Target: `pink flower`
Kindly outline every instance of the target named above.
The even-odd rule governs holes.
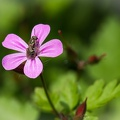
[[[14,34],[8,34],[5,39],[2,43],[3,46],[9,49],[15,50],[18,52],[16,53],[10,54],[5,56],[2,60],[2,64],[5,70],[13,70],[23,63],[24,61],[25,63],[23,70],[25,75],[30,78],[34,78],[38,77],[41,73],[43,69],[43,65],[39,57],[56,57],[63,53],[63,47],[61,41],[57,39],[53,39],[49,41],[44,44],[42,44],[48,35],[50,31],[50,27],[49,25],[39,24],[35,26],[34,26],[32,30],[31,37],[29,44],[27,44],[18,36]]]

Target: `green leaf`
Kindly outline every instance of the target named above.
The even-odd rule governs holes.
[[[86,112],[86,113],[83,120],[98,120],[98,117],[91,115],[91,113],[90,112]]]
[[[32,103],[23,103],[23,104],[16,100],[16,99],[8,97],[1,96],[0,99],[0,120],[33,120],[37,119],[38,113],[35,109],[31,104]]]
[[[71,111],[77,104],[79,100],[80,93],[79,92],[78,86],[76,81],[77,77],[75,73],[74,72],[70,72],[62,76],[58,77],[58,79],[57,79],[52,83],[50,87],[49,94],[53,103],[58,111],[62,111],[67,112]],[[35,102],[40,108],[41,109],[45,111],[51,111],[52,109],[50,105],[49,104],[44,91],[43,88],[37,88],[35,89],[34,100]]]
[[[90,110],[94,109],[98,107],[100,107],[106,104],[113,99],[119,96],[120,96],[120,84],[117,84],[117,80],[114,80],[109,83],[105,85],[103,80],[97,80],[96,82],[87,89],[85,96],[86,99],[86,97],[88,98],[87,101],[87,109]]]
[[[98,117],[90,116],[86,116],[88,117],[84,117],[84,120],[98,120]]]
[[[114,90],[112,94],[116,97],[119,97],[120,95],[120,84],[118,84],[116,88]]]
[[[96,82],[87,89],[85,96],[86,97],[88,98],[87,102],[91,103],[97,99],[99,98],[102,93],[103,90],[104,82],[103,80],[96,80]]]
[[[36,104],[39,108],[45,111],[52,111],[52,109],[49,103],[44,90],[43,88],[35,88],[35,93],[33,97]],[[56,95],[50,94],[50,97],[53,103],[53,104],[57,104],[58,98],[60,96]]]
[[[56,94],[59,94],[60,98],[59,96],[59,102],[57,108],[58,106],[58,109],[62,111],[62,110],[66,110],[67,109],[69,111],[73,109],[76,105],[78,102],[80,93],[79,92],[77,82],[76,83],[77,78],[76,74],[73,72],[68,72],[68,73],[60,77],[59,78],[55,83],[55,80],[51,87],[52,92],[53,91],[56,91]]]
[[[114,93],[113,95],[114,88],[115,88],[117,84],[117,80],[113,80],[115,81],[112,81],[105,86],[103,90],[103,92],[98,101],[101,102],[107,102],[108,101],[116,95]],[[106,96],[107,96],[107,97],[106,98]]]

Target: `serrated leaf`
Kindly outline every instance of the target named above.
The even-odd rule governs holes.
[[[52,111],[52,109],[49,103],[45,93],[44,89],[39,87],[40,88],[35,88],[35,95],[33,97],[36,104],[39,108],[45,111]],[[50,97],[54,105],[55,104],[56,106],[58,99],[58,95],[56,95],[50,94]]]
[[[98,107],[100,107],[106,104],[110,101],[116,97],[120,96],[120,84],[117,84],[117,80],[114,80],[104,86],[104,82],[101,81],[103,80],[99,80],[97,81],[91,86],[90,86],[86,92],[86,97],[88,97],[87,105],[87,109],[90,110],[94,109]]]
[[[78,89],[76,80],[77,78],[75,73],[74,72],[71,72],[67,73],[68,74],[61,76],[56,82],[55,81],[51,87],[52,92],[53,91],[56,91],[56,94],[59,94],[60,97],[59,102],[57,107],[60,111],[62,110],[66,110],[70,111],[71,110],[75,107],[78,102],[79,98],[79,94],[80,94]]]
[[[85,115],[83,120],[98,120],[98,117],[96,116],[91,115],[90,111],[89,113],[88,111]]]
[[[100,101],[105,103],[106,102],[113,98],[115,95],[116,94],[112,94],[117,84],[117,80],[114,80],[112,81],[105,86],[103,90],[103,92],[98,101],[100,102]]]
[[[120,95],[120,83],[119,83],[112,93],[113,95],[114,93],[114,97],[119,97]]]
[[[68,112],[74,108],[77,104],[79,99],[80,94],[78,89],[76,80],[77,78],[76,74],[73,72],[69,72],[69,73],[59,77],[57,81],[56,79],[51,86],[49,92],[49,94],[53,103],[58,111],[61,111]],[[37,88],[35,89],[34,100],[35,102],[40,108],[41,109],[45,111],[51,111],[52,109],[50,105],[49,104],[44,91],[43,88]]]
[[[106,85],[101,96],[100,97],[97,101],[97,103],[99,106],[99,107],[106,104],[113,99],[119,96],[120,96],[120,84],[117,84],[117,80],[114,80],[112,81]]]
[[[102,93],[104,84],[104,81],[102,80],[96,80],[95,83],[88,88],[85,95],[85,98],[88,98],[87,103],[91,104],[92,102],[99,98],[99,97]]]

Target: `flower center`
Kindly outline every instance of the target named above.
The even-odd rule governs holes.
[[[32,36],[29,42],[28,47],[26,50],[27,58],[32,59],[34,59],[38,54],[38,46],[39,46],[38,42],[38,38],[36,36]]]

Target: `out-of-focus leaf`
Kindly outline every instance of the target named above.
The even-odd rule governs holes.
[[[21,18],[19,17],[23,15],[22,11],[23,13],[21,3],[15,0],[10,1],[8,0],[1,0],[3,1],[0,0],[0,30],[4,31],[2,30],[6,29],[5,30],[10,28],[11,27],[15,25],[16,20],[18,20]]]
[[[38,3],[42,4],[42,6],[44,10],[46,13],[47,14],[51,17],[52,16],[54,16],[58,14],[62,11],[68,6],[71,4],[73,4],[71,3],[75,1],[73,0],[65,0],[67,1],[63,0],[58,0],[54,1],[56,0],[52,0],[48,1],[50,0],[47,0],[43,1],[38,1]]]
[[[115,78],[120,78],[120,71],[120,54],[119,50],[120,46],[120,21],[117,19],[113,17],[109,18],[108,18],[101,26],[97,33],[92,37],[93,43],[92,42],[91,46],[86,53],[87,57],[88,56],[92,54],[101,55],[101,54],[106,53],[106,57],[97,65],[91,66],[88,67],[89,74],[93,77],[97,78],[102,78],[106,80],[117,79]]]
[[[69,111],[70,110],[71,110],[75,107],[78,102],[80,94],[78,89],[77,80],[76,82],[77,77],[75,73],[74,72],[70,72],[66,74],[58,78],[60,79],[56,80],[57,81],[53,83],[51,87],[51,91],[56,91],[56,94],[60,95],[58,96],[60,97],[58,106],[57,106],[59,110],[64,110],[64,109]]]
[[[1,95],[0,100],[0,120],[33,120],[37,119],[38,113],[30,103],[26,103],[22,104],[15,99],[11,98],[3,97]]]
[[[114,80],[104,86],[104,82],[103,80],[99,80],[97,81],[87,89],[85,96],[86,99],[86,97],[88,98],[87,101],[87,109],[90,110],[94,109],[98,107],[100,107],[106,104],[110,101],[116,97],[120,96],[120,84],[117,84],[117,80]]]
[[[41,109],[45,111],[52,111],[52,109],[49,103],[45,93],[44,89],[39,87],[40,88],[35,88],[35,91],[34,100],[37,106]],[[53,103],[54,104],[56,105],[58,101],[59,96],[57,95],[55,95],[51,93],[50,96]]]
[[[66,74],[62,76],[61,76],[55,81],[54,82],[51,86],[50,89],[49,94],[53,103],[58,111],[61,111],[68,112],[74,108],[77,104],[79,99],[80,94],[78,88],[76,80],[77,78],[76,79],[76,74],[72,72],[70,72]],[[34,100],[35,102],[40,108],[41,109],[45,111],[50,111],[52,110],[49,104],[44,91],[43,88],[37,88],[35,89]]]
[[[96,82],[94,84],[89,87],[88,88],[85,95],[88,99],[87,103],[91,103],[100,97],[100,96],[103,91],[104,81],[102,80],[96,80]],[[88,107],[88,104],[87,105]]]
[[[86,112],[86,113],[83,120],[99,120],[97,116],[90,115],[92,114],[90,112]]]
[[[86,116],[88,117],[84,117],[84,120],[98,120],[98,117],[90,116]]]
[[[115,94],[113,92],[115,91],[113,90],[117,88],[115,88],[117,84],[117,80],[113,80],[115,81],[112,81],[106,85],[104,89],[103,88],[103,92],[101,96],[100,97],[99,101],[104,101],[105,102],[112,97],[114,97]],[[107,100],[106,98],[107,95]],[[119,90],[120,92],[120,89]],[[106,100],[105,101],[105,99],[106,99]]]
[[[34,100],[38,107],[40,106],[41,109],[48,110],[50,111],[51,109],[46,96],[43,88],[35,88],[35,91]]]
[[[44,113],[42,111],[38,119],[36,120],[55,120],[55,115],[47,112],[48,113]]]

